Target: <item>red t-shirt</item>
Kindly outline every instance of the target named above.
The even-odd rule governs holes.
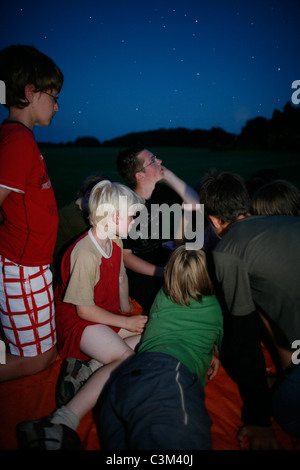
[[[18,122],[8,121],[0,126],[0,185],[12,190],[3,202],[1,210],[5,220],[0,226],[0,253],[11,261],[26,266],[41,266],[52,262],[57,233],[58,221],[57,207],[53,189],[47,171],[44,159],[38,147],[33,134],[30,129]]]

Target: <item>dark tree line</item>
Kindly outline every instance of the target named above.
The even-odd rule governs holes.
[[[247,121],[239,135],[229,133],[220,128],[213,128],[209,130],[179,128],[171,129],[161,129],[150,131],[131,133],[124,136],[101,142],[96,137],[79,137],[73,142],[55,144],[51,143],[42,143],[39,145],[50,146],[81,147],[128,147],[139,142],[148,147],[170,146],[203,148],[224,149],[240,148],[245,149],[282,150],[290,150],[288,151],[300,150],[300,107],[293,107],[288,101],[283,110],[284,111],[275,110],[271,119],[267,119],[263,117],[258,117]]]

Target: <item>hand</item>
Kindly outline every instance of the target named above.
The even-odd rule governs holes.
[[[125,328],[130,331],[135,332],[142,333],[144,330],[145,325],[148,321],[148,317],[144,315],[131,315],[133,316],[128,316],[126,319],[126,324]]]
[[[213,355],[211,365],[209,370],[207,374],[209,380],[211,380],[217,375],[220,368],[221,362],[217,356]]]
[[[282,449],[275,436],[272,427],[267,427],[252,425],[245,425],[240,428],[237,437],[241,449],[246,449],[245,442],[248,439],[249,446],[249,450],[278,450]]]
[[[174,177],[174,173],[165,167],[163,166],[161,166],[161,170],[162,178],[165,182],[169,182]]]

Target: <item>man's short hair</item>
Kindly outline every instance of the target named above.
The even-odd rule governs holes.
[[[228,172],[224,172],[219,174],[205,176],[202,181],[200,191],[200,201],[202,205],[203,203],[206,217],[211,215],[216,217],[223,223],[236,220],[241,215],[246,215],[250,212],[251,206],[250,198],[243,179],[238,175]]]
[[[130,188],[135,189],[137,181],[136,180],[136,174],[141,168],[141,163],[138,158],[138,154],[145,150],[144,146],[140,144],[131,147],[127,149],[120,152],[117,159],[117,169],[120,175],[126,182]]]
[[[41,52],[32,46],[22,45],[12,45],[0,51],[0,79],[4,81],[6,88],[6,100],[5,107],[8,109],[13,106],[21,109],[26,107],[29,104],[25,96],[25,86],[30,84],[34,85],[36,93],[48,90],[55,90],[60,91],[63,84],[63,75],[61,71],[51,58]]]

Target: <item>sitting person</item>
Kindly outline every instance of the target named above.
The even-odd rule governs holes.
[[[199,197],[197,193],[171,171],[161,165],[162,161],[142,146],[137,145],[119,153],[117,161],[118,172],[134,192],[145,199],[145,204],[148,214],[146,231],[148,236],[131,237],[131,233],[123,242],[124,246],[124,263],[127,271],[129,282],[129,294],[131,298],[136,300],[144,309],[147,314],[156,295],[163,284],[164,267],[171,251],[163,246],[163,242],[177,237],[178,232],[183,227],[170,226],[170,238],[164,238],[162,231],[162,225],[159,219],[159,214],[153,215],[152,206],[166,204],[169,208],[174,204],[199,204]],[[133,226],[132,231],[137,227]]]
[[[56,242],[54,252],[53,270],[55,274],[54,281],[56,287],[60,274],[60,269],[62,258],[67,248],[76,241],[78,237],[87,231],[91,226],[89,221],[88,204],[89,197],[92,189],[98,182],[110,179],[105,176],[97,173],[89,176],[82,182],[76,193],[75,200],[60,209],[58,213],[59,221]]]
[[[210,427],[211,423],[204,404],[204,387],[207,376],[211,379],[218,373],[219,361],[213,354],[221,344],[223,332],[223,318],[221,308],[213,292],[213,287],[207,272],[204,251],[186,250],[182,245],[172,253],[166,267],[166,280],[164,289],[159,292],[152,307],[149,320],[137,355],[133,361],[124,361],[124,367],[117,368],[104,393],[100,395],[105,377],[101,375],[104,368],[97,371],[93,375],[66,406],[56,411],[52,417],[20,424],[17,431],[20,449],[62,449],[79,448],[80,442],[75,431],[81,418],[95,403],[95,398],[100,396],[100,411],[97,422],[101,438],[100,442],[104,450],[173,449],[211,449]],[[88,392],[93,396],[93,401],[87,400]]]
[[[89,218],[92,228],[69,247],[63,258],[61,268],[61,280],[55,289],[56,319],[59,353],[64,362],[57,388],[57,405],[63,405],[77,392],[82,382],[88,378],[100,364],[108,364],[132,354],[147,318],[141,315],[130,315],[132,308],[128,295],[128,282],[122,258],[122,242],[119,237],[126,237],[134,216],[120,212],[120,196],[127,197],[128,208],[134,204],[141,203],[142,199],[125,186],[104,180],[93,187],[89,200]],[[112,212],[106,216],[100,211],[109,204]]]
[[[276,180],[263,186],[254,193],[252,200],[252,211],[253,215],[281,215],[300,216],[300,190],[290,182],[285,180]]]

